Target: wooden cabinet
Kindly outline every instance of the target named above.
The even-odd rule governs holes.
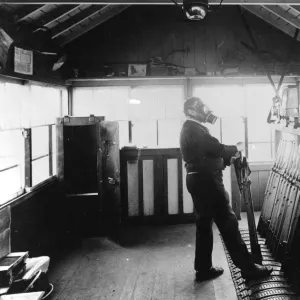
[[[192,199],[186,188],[185,179],[186,175],[185,170],[179,149],[137,149],[125,148],[121,150],[121,171],[122,193],[122,216],[124,221],[128,221],[164,223],[173,223],[188,222],[194,220],[194,211]]]

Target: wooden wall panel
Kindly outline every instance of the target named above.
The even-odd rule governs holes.
[[[131,216],[138,216],[139,214],[139,184],[138,161],[131,161],[127,163],[127,172],[128,192],[128,215]]]
[[[6,255],[11,252],[10,234],[11,233],[10,228],[7,228],[1,232],[0,237],[0,258],[4,257]]]
[[[168,214],[178,214],[179,210],[179,206],[178,187],[178,174],[177,159],[168,159],[167,162],[167,170],[168,196],[167,194],[168,200]]]
[[[35,193],[34,192],[23,201],[11,207],[11,251],[16,252],[29,251],[31,257],[43,255],[47,255],[51,257],[62,250],[64,246],[70,247],[71,241],[70,236],[73,228],[70,228],[70,213],[73,207],[66,203],[61,185],[56,181],[44,187],[39,191]],[[82,224],[82,219],[78,218]]]
[[[153,160],[143,160],[143,202],[144,214],[145,216],[149,216],[154,215],[154,164]]]
[[[11,213],[10,206],[8,206],[1,210],[0,211],[0,233],[4,232],[6,229],[10,228],[11,222]]]
[[[262,65],[249,50],[243,46],[241,42],[252,44],[243,25],[240,13],[236,6],[230,6],[222,7],[219,11],[207,14],[204,20],[197,22],[185,22],[183,12],[175,6],[132,6],[117,16],[67,45],[67,51],[69,55],[69,65],[73,68],[79,69],[81,77],[95,77],[105,75],[108,66],[132,63],[149,63],[152,57],[160,57],[165,63],[197,69],[201,75],[207,75],[212,76],[221,74],[225,71],[233,71],[239,66],[239,71],[246,75],[265,74]],[[291,42],[291,37],[272,27],[262,20],[248,12],[244,12],[246,17],[260,49],[271,53],[266,57],[271,72],[274,72],[272,68],[272,57],[286,57],[288,48],[285,46]],[[295,61],[300,61],[300,47],[297,45]],[[283,64],[278,63],[275,72],[279,74]],[[294,63],[293,70],[299,71],[299,67]]]

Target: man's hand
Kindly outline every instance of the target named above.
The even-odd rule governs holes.
[[[238,142],[236,145],[236,146],[238,150],[238,152],[241,152],[245,150],[245,146],[243,142]]]
[[[234,156],[232,158],[231,156],[230,163],[231,164],[233,164],[235,160],[236,159],[240,157],[240,152],[236,152]]]

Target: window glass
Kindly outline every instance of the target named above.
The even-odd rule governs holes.
[[[139,87],[132,87],[130,93],[130,97],[129,101],[135,100],[140,101],[140,104],[129,104],[129,120],[150,120],[165,119],[165,99],[162,97],[160,97],[161,88],[156,86],[141,86]]]
[[[62,89],[62,97],[61,101],[62,99],[61,108],[61,114],[58,116],[56,117],[61,117],[65,116],[69,114],[68,109],[68,93],[67,89]]]
[[[48,178],[49,178],[49,158],[48,156],[34,161],[32,163],[32,184],[33,186],[39,183],[40,183]]]
[[[12,198],[19,191],[23,188],[22,181],[21,170],[21,166],[17,166],[12,168],[5,171],[0,171],[0,180],[1,184],[0,197],[0,205],[3,204]]]
[[[246,106],[248,125],[249,156],[249,161],[253,162],[257,161],[273,161],[275,157],[274,149],[272,149],[274,141],[274,129],[272,132],[271,126],[267,123],[267,119],[272,103],[272,99],[274,95],[274,92],[270,84],[263,84],[259,85],[245,85]]]
[[[214,85],[210,84],[212,85],[196,86],[193,87],[193,95],[198,97],[202,99],[218,117],[238,117],[245,116],[245,104],[243,90],[242,86],[238,85]]]
[[[249,155],[249,161],[254,162],[266,162],[271,160],[271,150],[273,145],[274,147],[274,143],[249,143],[248,149]]]
[[[20,128],[22,124],[22,119],[24,118],[23,111],[23,102],[27,96],[27,87],[21,85],[9,83],[5,83],[0,85],[0,128],[4,129],[15,128]]]
[[[249,142],[271,142],[271,126],[267,122],[267,118],[272,104],[272,100],[274,93],[271,86],[263,84],[265,85],[245,85],[246,102],[246,106],[248,122],[248,136]]]
[[[128,120],[128,113],[129,105],[128,107],[129,95],[129,87],[119,87],[114,86],[110,87],[84,88],[75,88],[73,95],[73,108],[74,116],[88,116],[93,113],[96,116],[104,116],[106,120],[115,121],[124,120]]]
[[[95,108],[94,107],[94,97],[93,95],[94,93],[92,88],[74,88],[73,93],[73,115],[76,116],[88,116],[92,114],[96,114],[94,112]]]
[[[129,144],[129,121],[118,121],[119,127],[119,148],[130,145]]]
[[[179,141],[181,126],[181,120],[177,119],[171,119],[167,120],[158,120],[158,147],[163,148],[178,148],[179,146]]]
[[[49,130],[48,126],[42,126],[44,127],[40,127],[32,128],[32,158],[34,159],[43,155],[48,154],[49,154]]]
[[[156,148],[157,146],[157,121],[155,120],[150,120],[146,121],[133,121],[132,124],[132,144],[135,145],[140,148],[146,147],[149,148]]]
[[[34,86],[33,84],[30,88],[30,96],[27,100],[27,106],[26,110],[28,111],[29,119],[29,126],[36,126],[56,123],[56,118],[61,116],[62,111],[61,104],[60,90],[50,87]]]
[[[226,117],[228,118],[223,118],[221,119],[222,129],[222,143],[226,144],[227,145],[234,145],[239,142],[245,142],[245,123],[242,117],[230,117],[232,118]]]
[[[201,98],[213,111],[215,115],[221,117],[221,128],[222,142],[226,144],[234,144],[239,141],[244,141],[245,133],[245,124],[243,124],[241,117],[247,117],[247,130],[249,145],[249,161],[253,162],[258,161],[270,161],[274,160],[274,133],[272,133],[271,127],[267,122],[267,118],[272,102],[272,98],[274,94],[272,87],[268,84],[230,85],[214,85],[195,86],[193,88],[193,94]],[[211,134],[217,138],[218,130],[215,125],[206,124],[210,130]]]
[[[165,118],[168,119],[184,119],[183,107],[184,99],[184,91],[183,86],[167,86],[165,87],[160,87],[160,91],[159,96],[161,102],[165,104]]]
[[[24,187],[23,183],[24,153],[24,140],[20,130],[11,130],[9,131],[0,131],[0,180],[1,184],[0,195],[0,202],[3,203],[11,198],[11,196],[17,192]]]

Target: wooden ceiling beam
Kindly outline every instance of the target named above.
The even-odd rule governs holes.
[[[299,19],[294,17],[292,14],[278,6],[263,6],[264,8],[274,14],[288,23],[293,26],[300,29],[300,21]]]
[[[18,23],[23,22],[21,21],[26,21],[26,19],[33,17],[40,11],[44,8],[48,6],[48,4],[44,4],[46,5],[42,5],[33,10],[28,13],[26,13],[22,16],[16,19],[15,22]]]
[[[79,0],[1,0],[2,3],[11,4],[56,4],[89,4],[112,5],[175,5],[171,0],[85,0],[87,1]],[[287,5],[300,6],[300,0],[224,0],[222,5],[241,5],[245,6],[260,5],[278,5],[282,4]],[[214,5],[219,5],[220,0],[209,0],[209,4]],[[182,0],[178,0],[178,4],[182,4]]]
[[[99,13],[99,11],[104,7],[100,6],[91,5],[81,10],[80,7],[78,12],[79,13],[77,13],[67,20],[56,26],[51,30],[52,34],[52,38],[56,38],[61,35],[65,32],[73,28],[83,22],[87,19],[91,17],[95,14]]]
[[[260,18],[274,27],[287,34],[293,37],[296,29],[295,27],[287,23],[281,19],[280,19],[262,6],[243,6],[245,10],[249,11],[250,12]],[[298,37],[298,40],[300,40],[300,37]]]
[[[69,14],[71,14],[76,10],[82,6],[83,5],[63,5],[57,7],[57,10],[50,14],[49,13],[48,19],[44,22],[43,26],[50,27],[52,27],[53,23],[54,23],[60,19],[65,17]]]
[[[65,35],[58,37],[57,42],[62,46],[76,39],[80,36],[89,31],[95,27],[105,22],[111,18],[118,14],[130,6],[128,5],[123,5],[119,6],[115,5],[109,6],[111,5],[108,5],[100,9],[98,13],[93,15],[90,19],[86,20],[84,26],[80,27],[76,30],[69,32]]]
[[[71,12],[79,6],[77,5],[48,5],[50,6],[45,6],[45,10],[43,14],[41,14],[35,21],[34,19],[34,24],[37,28],[43,26],[47,26],[45,27],[51,26],[53,22],[54,22],[58,19],[65,16],[66,15]]]

